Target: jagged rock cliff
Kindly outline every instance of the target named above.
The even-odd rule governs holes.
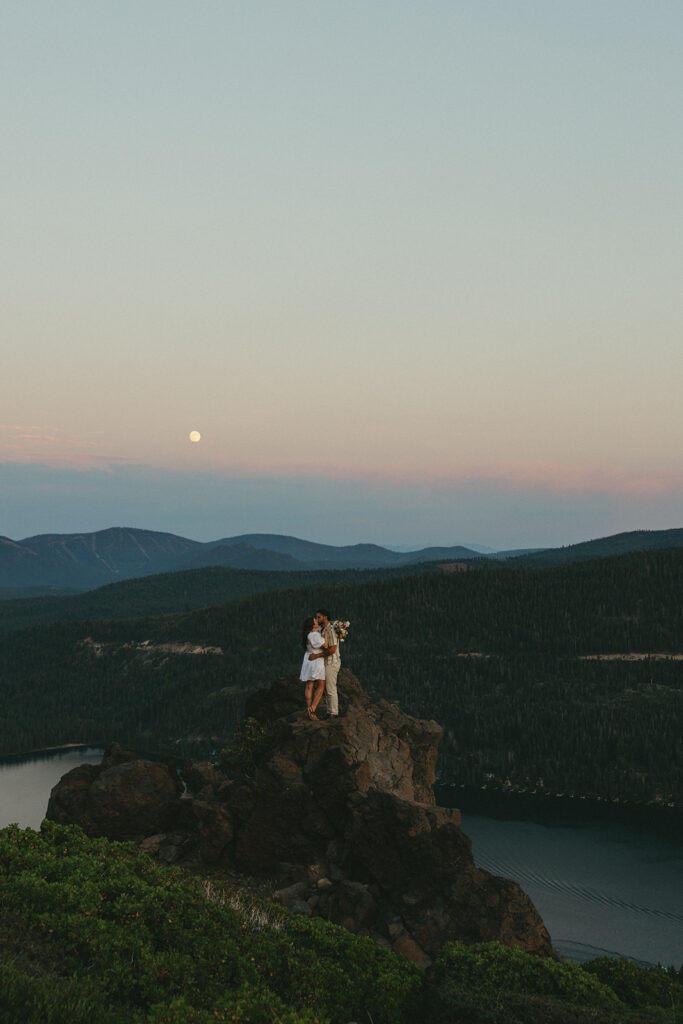
[[[198,857],[206,867],[234,869],[250,876],[267,876],[278,888],[278,897],[297,913],[318,915],[389,945],[424,967],[446,940],[498,941],[543,955],[552,954],[549,934],[529,898],[515,882],[491,875],[475,866],[468,837],[461,831],[459,810],[436,807],[433,792],[434,772],[442,730],[436,723],[415,719],[386,701],[371,702],[349,670],[342,670],[339,679],[342,715],[312,723],[304,713],[300,681],[292,676],[249,698],[245,713],[258,723],[259,741],[254,750],[254,766],[241,778],[229,779],[209,763],[189,762],[181,772],[189,790],[183,794],[181,781],[172,763],[149,763],[113,744],[99,766],[84,765],[66,774],[52,792],[46,816],[59,822],[80,824],[89,834],[133,839],[162,860],[192,863]]]

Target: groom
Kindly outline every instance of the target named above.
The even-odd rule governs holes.
[[[335,631],[330,621],[330,612],[324,609],[319,609],[315,615],[319,632],[323,635],[327,648],[324,659],[325,669],[325,685],[327,713],[331,716],[338,716],[339,710],[338,703],[337,678],[341,664],[339,649],[339,642]]]

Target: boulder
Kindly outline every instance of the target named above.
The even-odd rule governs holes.
[[[113,743],[105,752],[101,765],[82,765],[68,772],[51,791],[46,817],[61,823],[75,823],[81,826],[87,834],[121,840],[140,839],[168,830],[177,816],[179,802],[184,786],[173,765],[169,763],[144,761]]]

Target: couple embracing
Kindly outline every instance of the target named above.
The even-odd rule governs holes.
[[[317,720],[316,710],[325,689],[328,716],[338,716],[338,706],[337,679],[341,663],[338,638],[327,610],[322,609],[303,621],[301,646],[305,652],[300,677],[301,681],[305,682],[305,695],[308,718]]]

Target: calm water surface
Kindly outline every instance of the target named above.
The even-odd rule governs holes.
[[[677,833],[642,825],[594,820],[544,823],[533,820],[516,820],[509,808],[503,817],[479,812],[470,797],[465,805],[459,792],[439,787],[437,802],[463,807],[463,830],[470,836],[476,864],[490,872],[517,880],[534,902],[549,929],[555,948],[569,959],[580,961],[607,954],[626,956],[646,964],[680,965],[683,961],[683,851]],[[92,748],[53,751],[0,763],[0,828],[14,821],[23,827],[40,828],[51,790],[62,775],[82,762],[100,763],[103,751]]]
[[[462,828],[471,838],[476,863],[494,874],[516,879],[534,902],[550,932],[554,947],[569,959],[582,961],[603,955],[623,955],[644,963],[680,964],[683,960],[683,858],[678,841],[644,833],[639,828],[616,824],[601,825],[593,822],[581,825],[549,826],[526,821],[498,820],[463,811]]]
[[[0,828],[14,822],[23,827],[38,829],[45,815],[51,790],[61,777],[73,768],[84,763],[101,763],[103,753],[101,749],[86,747],[64,748],[54,751],[44,751],[31,756],[3,759],[0,763]]]

